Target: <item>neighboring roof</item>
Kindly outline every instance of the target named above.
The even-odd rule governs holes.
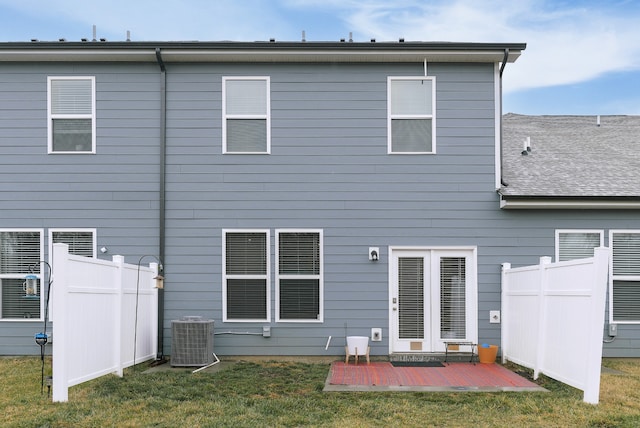
[[[155,62],[158,48],[164,62],[275,62],[421,62],[425,61],[440,62],[503,62],[506,54],[507,62],[514,62],[526,47],[525,43],[473,43],[400,41],[396,42],[321,42],[234,42],[229,41],[213,42],[188,41],[184,42],[122,42],[92,41],[70,42],[63,39],[59,41],[5,42],[0,43],[0,62],[9,61],[111,61]]]
[[[640,208],[640,116],[526,116],[509,113],[503,116],[502,169],[503,186],[499,190],[502,208]],[[530,151],[526,156],[522,154],[528,137],[530,141]]]

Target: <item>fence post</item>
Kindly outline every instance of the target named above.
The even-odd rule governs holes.
[[[117,366],[117,370],[116,374],[120,377],[123,377],[123,370],[125,363],[122,354],[123,347],[122,342],[123,338],[122,329],[123,322],[122,321],[122,308],[125,303],[123,289],[124,280],[123,282],[124,271],[123,267],[124,261],[124,257],[120,255],[113,255],[112,260],[115,265],[114,285],[116,288],[117,303],[115,308],[114,319],[115,323],[114,330],[113,343],[114,361]]]
[[[607,248],[602,247],[594,249],[594,273],[591,284],[591,303],[590,307],[591,313],[588,329],[594,335],[594,339],[589,341],[587,345],[587,370],[583,401],[592,404],[598,404],[599,400],[599,395],[603,347],[602,340],[602,336],[604,329],[604,319],[608,278],[608,265],[610,250]]]
[[[68,244],[57,243],[53,245],[53,262],[52,271],[55,276],[55,282],[52,283],[52,289],[51,293],[52,297],[51,305],[55,310],[52,311],[52,324],[55,328],[56,336],[53,348],[52,365],[53,376],[52,383],[52,398],[53,402],[68,402],[68,370],[67,366],[68,336],[67,316],[68,310],[67,306],[68,298]]]
[[[546,318],[546,291],[548,287],[547,270],[552,261],[551,257],[545,257],[540,257],[539,270],[538,305],[538,334],[536,338],[536,349],[537,349],[534,367],[533,380],[537,379],[540,373],[541,367],[543,363],[546,350],[546,336],[545,332]]]
[[[510,303],[508,293],[510,290],[508,277],[508,273],[507,271],[511,269],[511,263],[502,263],[501,276],[501,343],[502,363],[505,364],[507,360],[507,354],[509,350],[508,334],[509,312],[508,308]]]
[[[149,266],[153,273],[150,277],[149,289],[151,290],[151,294],[148,296],[149,302],[149,315],[148,321],[151,328],[150,338],[152,351],[154,356],[158,356],[158,345],[157,341],[158,333],[157,329],[158,327],[158,313],[157,300],[158,290],[156,286],[156,281],[155,277],[159,274],[159,264],[154,262],[149,264]]]

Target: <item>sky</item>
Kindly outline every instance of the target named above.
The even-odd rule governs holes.
[[[549,114],[592,115],[623,114],[640,115],[640,0],[273,0],[111,0],[103,2],[89,2],[85,0],[0,0],[0,42],[63,39],[74,41],[92,37],[95,24],[98,38],[122,42],[130,31],[132,41],[262,41],[274,38],[279,41],[300,41],[304,30],[307,41],[337,41],[352,34],[355,42],[382,41],[396,41],[400,38],[411,41],[484,42],[527,43],[527,48],[516,62],[506,66],[503,83],[504,97],[503,112],[538,115]]]

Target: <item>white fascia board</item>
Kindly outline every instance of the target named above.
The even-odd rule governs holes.
[[[315,50],[299,50],[295,51],[285,50],[222,50],[184,50],[162,49],[163,58],[168,62],[229,61],[286,62],[423,62],[424,60],[436,62],[499,62],[503,59],[504,51],[488,52],[460,51],[428,51],[372,50],[342,50],[338,49],[321,51]]]
[[[58,50],[46,49],[35,50],[31,49],[25,50],[0,50],[0,62],[72,62],[124,62],[156,62],[155,50],[149,49],[142,50],[138,49],[134,50],[120,49],[116,50],[98,49],[89,50],[85,49],[62,49]]]
[[[460,50],[434,50],[358,49],[311,49],[307,50],[273,49],[197,49],[166,47],[159,46],[164,62],[421,62],[427,61],[440,62],[490,62],[497,63],[503,60],[504,50],[486,51]],[[70,47],[57,49],[0,49],[0,62],[32,62],[71,61],[84,62],[88,61],[103,62],[157,62],[155,49],[149,48],[128,49],[124,48],[110,49],[105,48],[93,49],[75,49]],[[510,54],[509,61],[514,62],[520,54]]]
[[[626,200],[615,200],[611,201],[601,200],[578,200],[556,199],[538,199],[532,200],[528,199],[506,200],[501,197],[500,204],[500,209],[538,209],[542,210],[561,209],[600,209],[613,210],[640,209],[640,201],[634,200],[624,201]]]

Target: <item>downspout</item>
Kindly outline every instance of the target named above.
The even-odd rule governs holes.
[[[165,240],[166,206],[165,202],[166,160],[166,68],[162,58],[160,48],[156,48],[155,51],[157,62],[160,68],[160,141],[159,164],[159,243],[158,247],[159,251],[159,258],[164,264],[165,256]],[[158,288],[158,304],[157,337],[158,348],[156,360],[164,360],[164,289]]]
[[[500,119],[500,148],[499,152],[500,156],[500,183],[507,188],[508,184],[503,179],[503,131],[503,98],[502,79],[503,73],[507,63],[509,54],[509,49],[506,47],[505,51],[499,74],[500,82],[499,88],[500,104],[499,121]]]

